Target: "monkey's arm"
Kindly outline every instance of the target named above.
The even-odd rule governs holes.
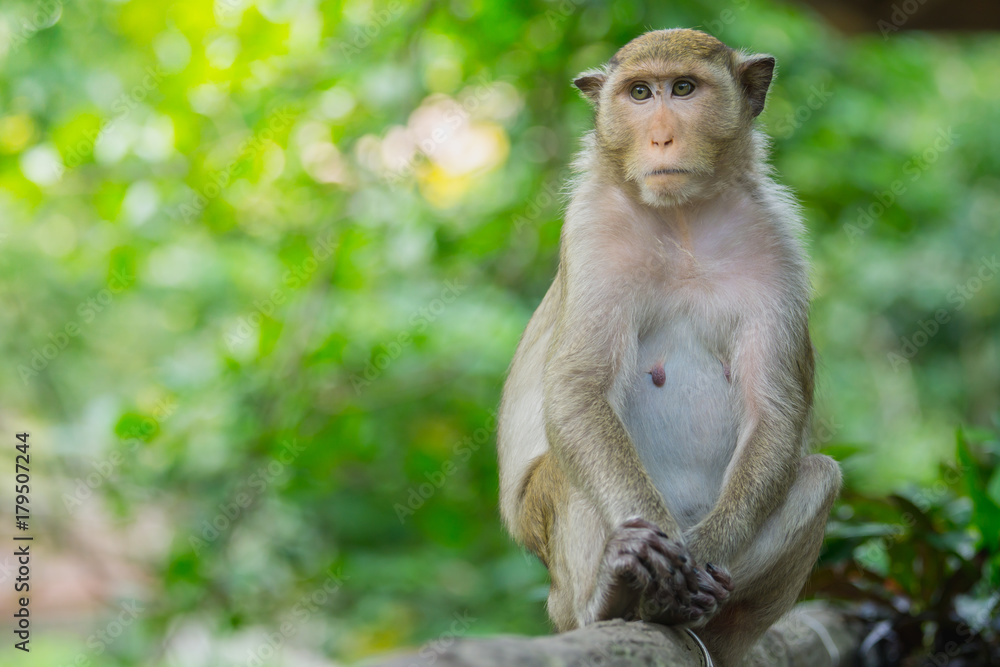
[[[688,531],[688,545],[697,560],[730,567],[747,544],[756,536],[767,517],[783,502],[795,478],[802,452],[803,436],[812,402],[814,361],[805,315],[791,318],[764,315],[744,328],[739,338],[733,362],[733,379],[740,391],[745,415],[744,426],[738,436],[737,449],[727,469],[720,496],[715,506],[704,519]]]
[[[637,355],[638,338],[634,305],[620,270],[613,279],[605,279],[597,258],[588,258],[588,271],[576,270],[573,263],[564,262],[560,272],[564,300],[545,366],[544,403],[546,434],[552,453],[569,482],[588,496],[610,529],[617,527],[630,518],[640,517],[655,524],[674,539],[680,539],[680,529],[643,466],[623,424],[610,402],[611,392],[622,391],[614,382]]]

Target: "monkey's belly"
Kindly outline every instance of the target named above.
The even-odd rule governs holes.
[[[637,449],[640,458],[673,515],[684,529],[696,524],[717,501],[725,471],[735,451],[737,435],[737,393],[727,377],[727,367],[689,327],[678,327],[653,339],[641,342],[632,384],[620,408],[620,415]]]

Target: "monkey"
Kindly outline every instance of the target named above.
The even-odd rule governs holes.
[[[755,126],[773,77],[775,58],[735,50],[704,32],[686,29],[648,31],[625,45],[604,66],[582,73],[572,83],[594,108],[594,122],[575,161],[554,280],[525,329],[508,372],[500,402],[497,437],[501,516],[510,534],[543,562],[551,576],[547,610],[557,632],[612,618],[648,621],[695,630],[718,665],[734,666],[764,632],[795,603],[820,552],[827,517],[842,484],[839,466],[831,457],[809,453],[808,436],[813,397],[814,355],[808,325],[810,289],[801,213],[789,190],[775,181],[767,159],[767,138]]]

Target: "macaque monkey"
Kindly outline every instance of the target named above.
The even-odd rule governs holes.
[[[581,74],[573,83],[595,107],[595,129],[585,137],[562,231],[559,268],[552,285],[524,331],[503,392],[498,435],[501,513],[511,534],[544,562],[551,575],[548,611],[559,632],[609,618],[637,619],[695,629],[718,664],[734,666],[766,629],[793,605],[817,559],[829,510],[840,488],[840,470],[832,458],[806,453],[815,364],[808,329],[809,287],[799,211],[787,190],[772,181],[764,137],[754,128],[773,76],[774,57],[739,53],[703,32],[677,29],[648,32],[623,47],[604,67]]]

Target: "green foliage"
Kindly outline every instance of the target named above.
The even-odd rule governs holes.
[[[1000,460],[1000,438],[997,433],[981,433],[975,443],[961,429],[957,434],[956,462],[941,465],[939,479],[925,487],[911,486],[886,498],[869,496],[850,489],[844,493],[828,527],[826,550],[809,588],[816,595],[870,603],[862,613],[870,620],[876,620],[867,656],[878,655],[915,664],[944,657],[948,665],[986,665],[1000,657],[1000,526],[1000,499],[995,492]]]
[[[831,554],[857,548],[909,509],[902,490],[882,509],[873,499],[909,486],[935,484],[941,461],[959,467],[969,487],[923,509],[885,558],[865,562],[866,571],[931,606],[934,590],[974,564],[982,551],[995,577],[998,477],[950,442],[956,424],[991,425],[1000,403],[1000,282],[990,273],[998,236],[1000,38],[902,33],[844,38],[807,10],[774,2],[317,2],[316,0],[75,0],[61,3],[4,2],[0,8],[0,293],[5,424],[32,429],[45,482],[34,490],[53,551],[78,564],[104,603],[72,607],[87,628],[106,629],[124,600],[141,600],[144,608],[124,634],[98,652],[83,635],[59,628],[67,641],[37,653],[38,664],[245,664],[275,643],[342,660],[449,634],[546,633],[544,568],[516,550],[502,531],[497,514],[493,414],[513,347],[554,273],[560,225],[560,192],[591,111],[568,84],[647,27],[701,26],[743,49],[773,53],[780,64],[761,126],[773,136],[773,164],[804,204],[813,256],[815,288],[812,327],[820,360],[816,441],[845,455],[858,518],[838,526]],[[905,574],[914,555],[928,558],[925,583]]]

